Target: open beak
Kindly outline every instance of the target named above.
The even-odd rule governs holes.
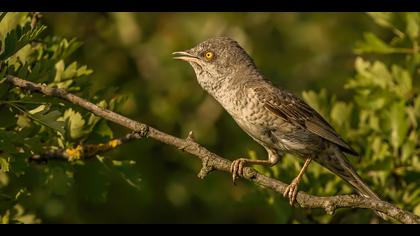
[[[189,62],[196,62],[194,63],[200,64],[200,59],[197,57],[187,52],[183,51],[177,51],[179,52],[174,52],[171,54],[176,55],[172,58],[179,60],[181,60]]]

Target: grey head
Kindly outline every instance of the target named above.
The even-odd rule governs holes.
[[[228,37],[217,37],[215,38],[211,38],[186,51],[173,52],[175,59],[186,61],[192,66],[196,74],[198,81],[202,87],[208,90],[210,86],[220,85],[223,83],[229,83],[229,78],[235,78],[235,74],[239,71],[243,72],[249,68],[255,68],[255,64],[251,58],[241,46],[234,40]]]

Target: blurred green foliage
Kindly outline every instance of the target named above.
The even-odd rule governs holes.
[[[419,46],[420,14],[414,13],[110,13],[43,13],[41,20],[33,13],[0,13],[0,222],[5,223],[153,223],[157,222],[192,223],[370,223],[378,220],[371,211],[359,209],[341,209],[332,217],[321,210],[293,208],[279,195],[244,182],[234,187],[228,174],[213,173],[204,180],[196,178],[200,163],[173,148],[151,140],[139,140],[87,161],[50,161],[45,164],[28,163],[27,159],[48,149],[73,147],[79,144],[96,144],[124,135],[127,130],[92,115],[71,104],[11,87],[3,79],[6,74],[65,89],[104,107],[141,121],[174,135],[184,137],[191,130],[195,132],[196,140],[218,154],[232,159],[247,155],[253,158],[266,159],[266,153],[244,133],[213,99],[206,95],[196,83],[192,69],[171,59],[171,52],[190,48],[209,37],[228,35],[239,41],[252,56],[261,70],[278,85],[299,94],[312,106],[322,114],[353,147],[361,153],[361,159],[349,157],[369,186],[383,198],[420,216],[420,142],[418,137],[420,116],[419,73],[420,57]],[[349,186],[317,164],[312,164],[308,170],[299,188],[315,195],[328,195],[352,193]],[[286,155],[279,164],[271,168],[255,167],[261,172],[289,183],[298,172],[301,164],[296,158]]]

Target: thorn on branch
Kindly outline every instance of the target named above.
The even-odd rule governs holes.
[[[186,139],[186,140],[190,141],[194,141],[195,138],[194,137],[193,131],[189,131],[188,135]]]
[[[192,131],[189,131],[189,132],[186,139],[185,139],[187,142],[187,144],[183,145],[178,147],[179,150],[184,151],[185,151],[186,148],[192,143],[194,143],[194,135]]]
[[[212,171],[214,170],[213,166],[211,165],[209,165],[209,159],[210,158],[206,157],[202,159],[202,167],[200,171],[197,176],[198,178],[203,179]]]

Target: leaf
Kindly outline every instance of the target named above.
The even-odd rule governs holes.
[[[78,67],[77,62],[74,62],[68,66],[65,70],[62,76],[63,79],[75,78],[91,74],[94,71],[86,68],[88,67],[84,65],[85,66]]]
[[[7,131],[4,131],[0,130],[0,150],[3,152],[10,153],[8,154],[13,154],[17,153],[16,147],[8,135],[11,133]]]
[[[409,12],[404,14],[406,14],[407,27],[406,25],[406,31],[409,37],[413,40],[417,39],[419,35],[419,31],[420,17],[419,13],[415,12]]]
[[[373,152],[371,157],[374,162],[375,160],[375,165],[370,166],[371,169],[381,170],[382,167],[378,167],[378,165],[377,161],[388,159],[390,159],[386,157],[389,157],[391,153],[390,152],[390,148],[388,143],[384,141],[378,136],[374,136],[369,138],[369,147]],[[389,162],[384,162],[382,163],[387,163],[386,166],[390,167],[391,169],[393,164],[389,164]],[[387,165],[391,165],[391,166],[389,166]]]
[[[399,50],[395,48],[392,47],[380,39],[374,34],[370,32],[364,34],[364,40],[362,41],[358,41],[356,44],[355,51],[357,54],[366,53],[374,53],[387,54],[392,53],[399,52]]]
[[[61,115],[61,112],[57,110],[49,111],[48,107],[47,109],[41,111],[34,114],[29,113],[31,118],[48,127],[51,128],[64,135],[65,134],[64,123],[63,121],[58,121],[58,119]]]
[[[10,164],[8,160],[7,161],[6,157],[2,156],[0,156],[0,171],[1,171],[6,173],[10,171]]]
[[[388,12],[368,12],[370,13],[366,13],[379,25],[385,27],[393,27],[392,21],[394,16],[394,13]]]
[[[383,27],[391,29],[395,35],[396,34],[399,38],[404,38],[404,34],[402,31],[397,28],[401,28],[401,19],[399,19],[397,13],[387,12],[369,12],[368,15],[379,25]]]
[[[26,161],[29,155],[31,155],[32,154],[19,153],[15,153],[17,154],[13,154],[13,157],[10,162],[11,169],[10,169],[12,173],[19,177],[20,176],[24,175],[28,167],[28,162]]]
[[[405,139],[408,131],[409,125],[405,111],[405,107],[403,102],[398,102],[400,103],[394,103],[391,107],[389,114],[389,118],[391,129],[391,135],[390,139],[391,143],[395,151],[397,149],[401,146]]]
[[[64,116],[63,115],[66,125],[66,129],[68,132],[69,136],[73,139],[78,139],[85,135],[87,133],[84,129],[85,121],[80,113],[75,111],[74,110],[70,108],[65,111]]]
[[[55,75],[54,81],[57,82],[61,81],[62,79],[62,75],[65,68],[64,60],[59,60],[55,65],[56,74]]]
[[[397,65],[393,65],[392,68],[392,74],[396,82],[396,86],[394,87],[393,88],[400,97],[407,98],[411,95],[412,89],[412,78],[410,74],[407,70],[403,69]]]
[[[392,79],[392,75],[389,71],[384,63],[380,61],[376,61],[372,64],[368,61],[366,61],[360,57],[357,57],[355,61],[355,67],[358,74],[355,79],[349,81],[345,86],[345,88],[354,88],[363,87],[378,86],[383,89],[390,87],[393,83]]]
[[[5,60],[11,56],[13,55],[27,44],[38,37],[46,28],[46,26],[40,25],[39,25],[32,29],[29,23],[22,27],[18,26],[7,34],[5,39],[4,42],[4,49],[0,54],[0,60]]]
[[[141,189],[141,184],[142,180],[139,173],[138,172],[135,168],[136,161],[130,160],[124,161],[112,160],[112,165],[114,170],[118,171],[118,172],[123,179],[131,186],[139,190]]]
[[[6,16],[7,12],[2,12],[0,15],[0,24],[5,16]]]
[[[419,119],[420,117],[420,94],[418,95],[417,96],[414,101],[414,110],[415,114]]]
[[[334,122],[340,126],[344,126],[343,125],[348,123],[350,119],[350,117],[352,113],[352,106],[350,103],[349,105],[343,102],[336,102],[331,110],[331,118]]]
[[[1,99],[7,94],[9,90],[10,86],[8,83],[1,83],[4,81],[0,81],[0,99]],[[0,74],[0,78],[2,78],[1,76]],[[0,101],[1,103],[1,100]]]
[[[415,207],[413,212],[415,213],[413,214],[420,215],[420,204],[416,204],[418,205]]]
[[[3,41],[7,34],[9,32],[15,28],[19,25],[23,24],[28,18],[27,19],[28,13],[26,12],[8,12],[8,13],[4,15],[2,20],[0,23],[0,41]],[[0,48],[1,50],[1,45]]]
[[[3,167],[0,166],[0,189],[3,188],[9,184],[10,180],[8,174],[7,175],[5,171],[3,171]],[[5,194],[0,193],[0,202],[10,201],[11,199],[11,197]],[[1,156],[0,158],[1,159]],[[1,160],[0,161],[1,163]]]
[[[109,126],[107,122],[107,121],[102,119],[102,120],[98,122],[95,126],[93,130],[93,132],[97,133],[98,135],[104,138],[111,139],[113,138],[113,132]]]
[[[0,104],[0,112],[1,116],[0,123],[0,128],[8,128],[12,126],[16,125],[17,119],[16,114],[13,112],[11,107],[7,106],[1,106]]]
[[[416,143],[410,140],[409,140],[403,144],[401,152],[401,161],[404,163],[409,163],[408,161],[411,159],[413,154],[414,154]]]
[[[324,116],[324,117],[328,117],[324,115],[326,115],[326,110],[328,110],[329,105],[329,101],[326,90],[322,89],[318,94],[316,92],[312,91],[304,91],[302,94],[303,99],[312,107],[318,112]]]

